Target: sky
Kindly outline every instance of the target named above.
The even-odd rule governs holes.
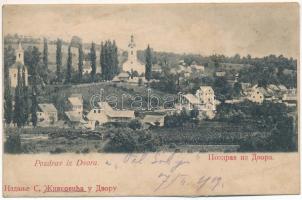
[[[273,54],[297,58],[299,54],[299,8],[297,3],[269,4],[186,4],[112,5],[13,5],[5,6],[3,10],[3,34],[12,34],[17,33],[22,35],[55,38],[60,37],[68,42],[74,34],[81,37],[85,43],[93,41],[97,43],[107,39],[115,39],[120,49],[126,49],[132,33],[139,49],[145,49],[148,44],[156,51],[163,51],[179,53],[195,53],[203,55],[220,54],[231,56],[237,53],[243,56],[248,54],[257,57]]]

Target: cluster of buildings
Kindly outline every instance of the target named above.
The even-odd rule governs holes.
[[[84,114],[83,109],[83,98],[81,94],[72,94],[67,100],[67,111],[64,112],[64,119],[61,121],[58,120],[58,112],[53,104],[49,103],[38,104],[38,126],[46,127],[49,126],[55,126],[77,128],[94,130],[98,126],[111,122],[116,123],[127,123],[136,118],[133,110],[116,110],[111,107],[107,102],[103,101],[98,103],[96,107],[91,109],[87,114]],[[156,115],[146,114],[143,118],[139,118],[139,121],[143,124],[145,128],[152,126],[158,126],[160,127],[164,125],[164,120],[165,114],[160,114]]]
[[[195,95],[189,93],[184,95],[179,96],[181,97],[179,104],[177,105],[177,109],[180,110],[185,109],[188,111],[194,110],[194,109],[198,110],[198,118],[203,119],[205,118],[212,119],[215,117],[216,111],[216,106],[220,104],[220,102],[216,99],[215,98],[215,94],[213,88],[209,86],[200,86],[200,88],[196,91]]]
[[[202,65],[198,65],[194,60],[191,64],[192,65],[187,66],[184,60],[180,60],[177,66],[171,69],[170,72],[172,74],[183,74],[184,77],[187,78],[191,76],[193,74],[197,74],[199,75],[204,73],[205,69],[206,68]]]
[[[256,84],[257,85],[252,86],[249,84],[243,84],[242,91],[242,96],[241,100],[247,99],[247,100],[260,104],[264,102],[264,101],[268,101],[276,103],[283,103],[288,106],[296,106],[297,100],[297,93],[295,88],[293,89],[289,89],[287,88],[283,85],[276,85],[272,84],[268,85],[265,87],[260,87]]]

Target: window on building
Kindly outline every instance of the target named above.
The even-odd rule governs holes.
[[[96,113],[96,110],[94,110],[94,113]]]
[[[133,55],[133,51],[131,49],[131,55]]]
[[[98,113],[100,113],[100,110],[98,110]]]

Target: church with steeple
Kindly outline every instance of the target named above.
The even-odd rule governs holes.
[[[137,71],[139,75],[145,73],[145,66],[141,63],[140,62],[137,58],[137,49],[136,45],[134,41],[134,37],[135,36],[131,35],[130,41],[128,45],[127,52],[128,50],[128,57],[127,61],[123,64],[123,71],[126,72]]]
[[[20,75],[22,76],[23,73],[22,72],[24,67],[25,77],[25,84],[28,85],[28,70],[24,63],[24,51],[22,47],[21,43],[19,43],[18,47],[15,51],[16,60],[14,64],[9,68],[9,73],[10,85],[12,88],[16,88],[18,81],[18,68],[20,68]]]

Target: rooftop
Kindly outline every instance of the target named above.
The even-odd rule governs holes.
[[[143,118],[143,122],[146,123],[150,123],[159,122],[164,119],[165,115],[147,115]]]
[[[44,103],[46,104],[38,104],[38,106],[41,110],[43,112],[57,112],[57,110],[53,104],[48,104]]]
[[[135,117],[134,112],[135,111],[127,110],[123,110],[119,111],[115,110],[110,110],[112,111],[108,111],[107,110],[106,115],[112,118],[133,118]]]
[[[188,100],[191,104],[199,104],[199,100],[192,94],[187,94],[182,96],[184,97],[184,98]]]
[[[82,116],[77,113],[79,112],[70,111],[69,111],[65,112],[65,113],[68,119],[72,122],[80,122],[82,120]]]
[[[70,103],[70,104],[75,105],[82,105],[83,103],[81,98],[77,97],[69,97],[68,100]]]

